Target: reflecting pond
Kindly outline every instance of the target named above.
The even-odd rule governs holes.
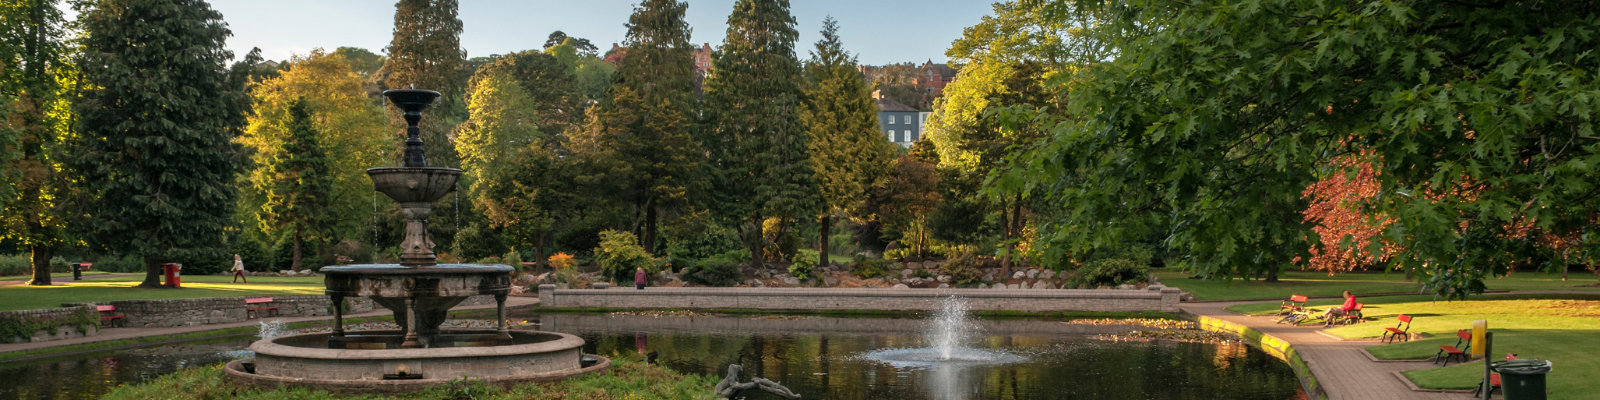
[[[975,332],[966,347],[998,356],[995,363],[926,363],[884,362],[881,352],[929,346],[920,333],[927,329],[926,315],[908,315],[904,318],[848,318],[776,316],[701,316],[537,314],[524,308],[512,316],[539,324],[541,329],[576,334],[588,340],[585,352],[650,361],[681,372],[723,376],[729,363],[743,365],[742,382],[760,376],[779,382],[808,399],[981,400],[1108,399],[1234,399],[1287,400],[1305,398],[1288,364],[1243,344],[1107,341],[1093,336],[1124,333],[1137,326],[1080,324],[1036,319],[974,321]],[[247,338],[236,337],[199,342],[95,353],[37,361],[0,363],[0,399],[94,399],[118,385],[138,383],[187,367],[209,365],[250,355]],[[778,399],[768,394],[746,396],[750,400]]]

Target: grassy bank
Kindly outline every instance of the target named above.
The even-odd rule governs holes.
[[[903,317],[923,313],[923,311],[885,310],[778,310],[756,309],[686,309],[664,308],[587,308],[565,307],[533,307],[533,313],[559,313],[590,314],[632,311],[691,312],[711,314],[736,315],[796,315],[846,317]],[[995,319],[1024,318],[1082,319],[1089,318],[1135,318],[1182,319],[1179,315],[1152,311],[1134,312],[1100,312],[1078,311],[1046,312],[1011,311],[1007,310],[991,311],[968,311],[969,315]]]
[[[1547,377],[1553,398],[1580,398],[1585,394],[1600,392],[1600,382],[1591,378],[1600,375],[1600,294],[1509,294],[1474,296],[1466,300],[1434,301],[1432,296],[1398,296],[1361,299],[1364,304],[1363,314],[1374,321],[1325,330],[1328,334],[1351,339],[1377,338],[1383,334],[1383,328],[1395,326],[1399,313],[1415,317],[1410,331],[1426,334],[1429,338],[1414,341],[1368,347],[1368,351],[1379,359],[1420,359],[1433,357],[1442,345],[1455,345],[1455,331],[1470,328],[1473,320],[1484,319],[1495,334],[1491,358],[1497,360],[1509,353],[1516,353],[1522,358],[1548,359],[1554,363],[1556,369]],[[1406,371],[1405,375],[1420,387],[1438,389],[1470,389],[1478,383],[1482,373],[1482,364],[1470,363],[1446,367]],[[1233,305],[1229,310],[1249,314],[1271,314],[1276,312],[1278,302]],[[1313,308],[1324,308],[1338,304],[1335,300],[1311,301]]]
[[[71,281],[69,277],[56,286],[39,286],[17,285],[0,287],[0,311],[35,309],[60,307],[61,303],[125,300],[160,300],[261,295],[319,295],[324,293],[323,277],[249,277],[249,283],[230,284],[231,276],[185,276],[181,278],[183,289],[155,289],[133,288],[142,281],[142,276],[112,278],[78,281]]]
[[[1282,273],[1278,283],[1270,283],[1258,280],[1188,279],[1189,273],[1177,271],[1159,271],[1152,273],[1159,278],[1162,284],[1182,289],[1195,295],[1197,300],[1262,300],[1287,298],[1291,295],[1304,295],[1314,297],[1338,297],[1346,289],[1357,295],[1370,294],[1393,294],[1418,293],[1420,287],[1414,282],[1405,282],[1403,273],[1377,273],[1371,272],[1343,273],[1330,276],[1322,272],[1306,272],[1294,271]],[[1600,294],[1600,287],[1585,287],[1597,283],[1597,276],[1588,274],[1572,274],[1567,281],[1560,281],[1560,275],[1535,272],[1521,272],[1505,277],[1488,279],[1485,283],[1489,290],[1540,290],[1591,291]]]
[[[557,400],[602,399],[620,400],[625,399],[712,399],[711,390],[718,378],[678,374],[665,368],[616,357],[610,374],[594,374],[555,383],[520,385],[507,390],[468,381],[438,386],[421,392],[395,397],[371,395],[339,396],[325,392],[302,389],[284,389],[265,391],[238,387],[227,382],[220,366],[192,368],[158,378],[144,384],[120,387],[101,398],[108,400],[133,400],[178,398],[264,400],[293,399],[297,400],[336,399],[360,400],[375,399],[445,400],[466,399],[546,399]]]

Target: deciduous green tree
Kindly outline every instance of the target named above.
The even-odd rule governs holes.
[[[845,215],[864,220],[869,216],[859,214],[869,188],[889,170],[895,151],[879,131],[877,109],[869,86],[860,78],[855,57],[845,51],[837,33],[838,23],[830,17],[823,22],[822,38],[816,44],[806,68],[809,83],[800,116],[805,126],[816,182],[825,206],[821,209],[819,250],[820,258],[818,265],[828,265],[828,241],[834,215]]]
[[[70,169],[96,198],[87,213],[94,218],[84,228],[93,232],[94,241],[113,253],[141,256],[148,272],[140,287],[157,287],[160,283],[160,262],[168,256],[223,256],[222,232],[229,224],[236,201],[235,178],[240,171],[239,148],[230,142],[245,125],[250,101],[244,90],[248,75],[247,67],[260,59],[248,56],[230,71],[226,63],[232,56],[223,43],[229,34],[221,14],[199,0],[102,0],[80,4],[80,24],[84,30],[81,69],[84,90],[75,103],[77,136],[71,140]]]
[[[252,149],[253,167],[247,175],[248,184],[241,197],[241,211],[260,229],[262,238],[276,238],[284,225],[265,215],[272,193],[277,193],[280,179],[275,168],[297,156],[284,153],[295,139],[292,104],[302,101],[317,145],[328,155],[325,162],[331,190],[323,194],[326,205],[313,231],[320,238],[335,241],[345,238],[360,238],[371,232],[372,187],[364,169],[386,163],[394,150],[384,113],[367,95],[362,78],[352,70],[343,56],[326,53],[319,49],[304,56],[297,56],[285,62],[289,67],[280,74],[259,82],[253,87],[254,109],[245,132],[237,141]]]
[[[0,81],[0,102],[0,115],[6,127],[0,129],[0,189],[0,239],[9,239],[27,247],[30,253],[33,277],[29,285],[51,285],[50,262],[54,247],[64,242],[63,228],[67,180],[59,173],[60,141],[71,119],[66,96],[61,93],[63,81],[69,82],[76,77],[69,62],[63,19],[54,0],[23,0],[0,5],[0,66]]]
[[[1061,207],[1047,231],[1051,247],[1080,249],[1100,241],[1125,239],[1127,222],[1157,218],[1171,221],[1167,242],[1186,253],[1200,273],[1215,276],[1276,269],[1308,246],[1301,238],[1308,230],[1297,214],[1306,206],[1297,197],[1335,157],[1357,155],[1374,166],[1381,192],[1366,211],[1393,219],[1383,238],[1396,246],[1390,267],[1418,271],[1429,291],[1450,296],[1482,292],[1484,280],[1535,254],[1522,228],[1592,230],[1594,217],[1600,210],[1599,142],[1593,129],[1600,89],[1592,74],[1600,63],[1591,57],[1600,5],[1586,1],[1502,2],[1335,2],[1295,0],[1263,3],[1132,1],[1081,6],[1122,16],[1095,30],[1115,46],[1115,58],[1088,68],[1070,89],[1063,114],[1042,120],[1035,111],[1008,114],[1007,123],[1048,126],[1051,136],[1007,178]],[[1582,248],[1597,248],[1593,234]]]
[[[762,222],[769,217],[790,221],[813,216],[822,205],[809,155],[805,130],[798,117],[802,106],[802,72],[794,51],[797,34],[787,0],[739,0],[734,5],[724,42],[714,57],[713,68],[705,82],[706,118],[702,139],[714,170],[712,191],[717,203],[716,213],[738,226],[756,264],[764,261],[762,251],[768,242],[788,232],[779,228],[770,239],[762,234]]]

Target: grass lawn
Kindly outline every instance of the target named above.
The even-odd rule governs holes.
[[[1188,279],[1189,274],[1181,271],[1155,271],[1155,275],[1166,285],[1179,288],[1195,295],[1197,300],[1252,300],[1285,299],[1295,294],[1316,297],[1339,297],[1343,291],[1348,290],[1357,295],[1374,294],[1417,293],[1420,287],[1413,282],[1406,282],[1402,273],[1361,272],[1353,273],[1342,273],[1330,276],[1322,272],[1291,271],[1283,273],[1278,283],[1268,283],[1258,280]],[[1491,290],[1559,290],[1600,292],[1600,287],[1582,287],[1600,282],[1600,278],[1587,273],[1572,273],[1566,282],[1560,281],[1560,275],[1537,272],[1519,272],[1503,278],[1491,278],[1484,283]]]
[[[1470,329],[1473,319],[1487,319],[1490,330],[1495,333],[1491,359],[1502,359],[1506,353],[1516,353],[1522,358],[1550,359],[1556,367],[1548,378],[1553,398],[1581,398],[1580,394],[1591,394],[1600,390],[1600,383],[1591,378],[1600,375],[1600,294],[1506,294],[1474,296],[1466,300],[1434,301],[1432,296],[1396,296],[1361,299],[1364,315],[1375,320],[1365,323],[1329,329],[1328,334],[1347,338],[1373,338],[1381,336],[1384,328],[1394,326],[1397,315],[1402,313],[1416,317],[1410,330],[1427,334],[1430,338],[1408,342],[1368,347],[1369,352],[1380,359],[1420,359],[1434,356],[1440,345],[1455,345],[1455,330]],[[1408,371],[1404,374],[1420,387],[1442,389],[1471,389],[1481,377],[1482,364],[1471,363],[1447,367]],[[1275,314],[1278,302],[1235,305],[1228,310],[1250,314]],[[1311,301],[1312,308],[1323,308],[1339,304],[1336,300]]]
[[[142,281],[142,276],[136,276],[79,281],[64,280],[59,286],[37,286],[17,285],[0,287],[0,311],[48,308],[59,307],[61,303],[124,300],[155,300],[258,295],[319,295],[324,293],[323,277],[249,277],[249,283],[232,284],[230,276],[182,276],[183,289],[146,289],[133,287]]]
[[[56,282],[64,279],[68,281],[72,280],[72,275],[69,271],[64,273],[52,273],[52,282]],[[15,276],[0,276],[0,281],[13,280],[31,280],[33,275],[17,275]],[[80,274],[84,276],[100,275],[109,274],[109,272],[97,271],[84,271]]]

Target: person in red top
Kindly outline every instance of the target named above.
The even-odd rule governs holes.
[[[637,289],[640,290],[644,289],[647,279],[647,275],[645,271],[642,267],[638,267],[635,276],[634,281]]]
[[[1355,308],[1356,304],[1356,297],[1348,291],[1344,291],[1343,294],[1345,301],[1340,307],[1331,308],[1320,317],[1325,320],[1325,326],[1332,325],[1332,317],[1337,316],[1343,316],[1347,314],[1347,312]]]

